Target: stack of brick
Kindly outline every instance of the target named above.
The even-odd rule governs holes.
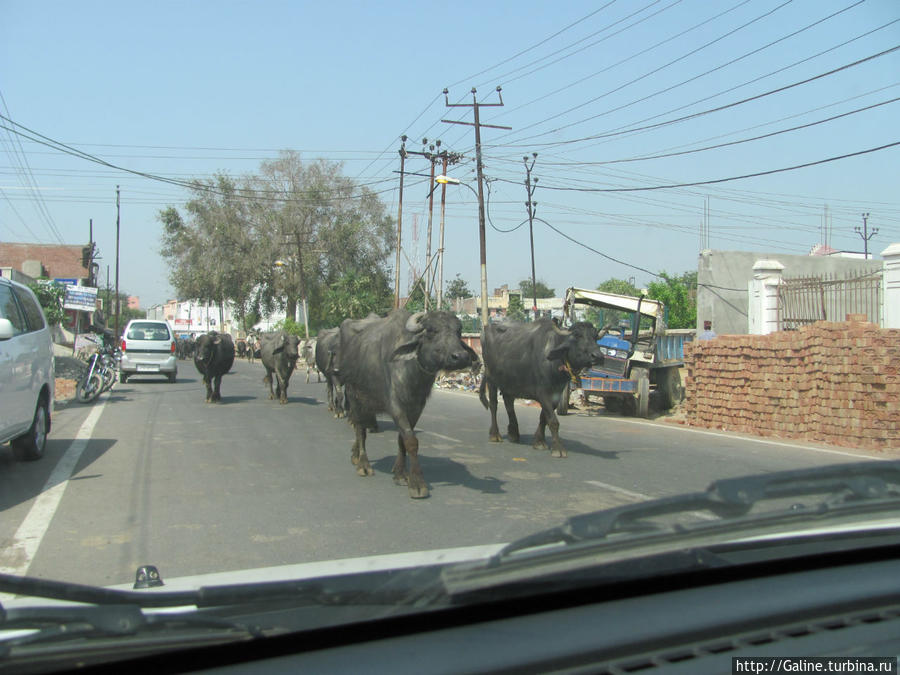
[[[686,378],[685,414],[689,425],[869,449],[900,449],[900,330],[880,328],[874,324],[849,320],[845,323],[819,322],[798,330],[764,335],[725,335],[712,340],[685,344]],[[861,318],[851,314],[848,319]]]

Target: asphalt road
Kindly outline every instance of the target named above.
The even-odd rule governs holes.
[[[155,564],[168,577],[350,557],[504,542],[562,522],[568,516],[650,498],[704,489],[715,478],[856,460],[871,454],[692,430],[661,421],[646,421],[612,415],[579,413],[561,418],[561,434],[570,457],[558,460],[530,447],[539,412],[535,407],[518,405],[522,444],[488,442],[489,416],[472,393],[435,390],[418,425],[421,464],[432,493],[427,500],[411,500],[390,478],[398,440],[393,421],[380,417],[381,432],[369,434],[368,451],[376,476],[361,479],[349,461],[354,432],[345,421],[332,418],[324,404],[325,383],[305,383],[305,373],[294,374],[287,406],[267,399],[261,364],[239,361],[223,381],[221,404],[206,404],[203,384],[190,361],[181,361],[178,382],[169,385],[164,378],[133,378],[89,406],[72,403],[55,412],[47,454],[40,462],[15,462],[7,445],[0,448],[0,571],[103,585],[129,582],[138,564]],[[505,433],[505,412],[501,411],[500,428]]]

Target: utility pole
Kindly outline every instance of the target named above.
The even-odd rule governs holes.
[[[489,319],[486,264],[486,231],[483,180],[483,168],[480,130],[482,126],[507,130],[511,130],[511,127],[497,125],[481,124],[479,112],[481,107],[500,107],[504,105],[502,100],[501,87],[497,85],[496,89],[499,99],[499,103],[479,103],[476,98],[476,88],[472,87],[471,92],[473,100],[472,104],[450,104],[448,88],[443,90],[446,107],[472,107],[474,112],[474,123],[449,120],[441,120],[442,122],[454,124],[461,124],[475,127],[476,155],[476,164],[478,187],[477,193],[479,205],[479,232],[481,279],[481,319],[483,329],[487,324]]]
[[[533,305],[532,309],[535,321],[538,321],[538,313],[536,301],[536,278],[534,248],[533,235],[533,226],[534,212],[538,203],[531,200],[539,178],[534,178],[534,183],[532,186],[531,176],[531,172],[536,161],[537,153],[533,151],[531,163],[529,165],[527,156],[523,157],[526,171],[526,179],[525,183],[528,197],[526,204],[528,215],[531,258],[531,269]]]
[[[446,199],[446,183],[441,183],[441,203],[439,232],[438,265],[438,273],[437,308],[441,310],[443,298],[443,267],[444,245],[444,230]],[[457,163],[462,156],[456,153],[449,153],[445,150],[440,153],[442,160],[442,175],[447,176],[448,165]]]
[[[868,252],[868,243],[871,238],[875,236],[878,232],[877,228],[874,227],[870,235],[867,225],[867,220],[870,214],[867,212],[862,214],[863,222],[863,226],[862,230],[859,226],[854,227],[856,233],[860,235],[864,242],[864,256],[867,261],[869,257]]]
[[[116,191],[116,207],[117,211],[116,226],[116,251],[115,274],[115,334],[118,339],[120,333],[120,328],[119,275],[120,239],[120,189],[117,184]]]
[[[396,249],[394,309],[398,309],[400,305],[400,265],[402,234],[402,219],[403,187],[405,160],[407,153],[405,145],[408,136],[404,135],[401,138],[401,146],[399,152],[401,160],[400,169],[400,181],[398,207],[397,240]]]

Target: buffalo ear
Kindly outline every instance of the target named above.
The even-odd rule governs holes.
[[[219,336],[218,336],[214,338],[212,342],[216,345],[220,344],[222,342],[222,338]]]
[[[394,350],[391,356],[391,361],[406,358],[410,358],[415,352],[418,347],[419,343],[418,339],[413,339],[398,346]]]
[[[547,355],[548,360],[564,359],[571,343],[571,339],[567,339],[549,351]]]

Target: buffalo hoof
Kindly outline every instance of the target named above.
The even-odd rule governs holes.
[[[562,447],[558,448],[554,448],[551,452],[551,457],[556,458],[568,458],[567,451]]]
[[[512,432],[514,431],[509,431],[507,435],[509,441],[514,443],[518,443],[520,439],[520,435],[519,435],[518,431]]]
[[[502,438],[499,433],[491,433],[489,436],[489,441],[492,442],[496,443],[500,443],[502,442]]]
[[[545,441],[542,439],[538,439],[533,442],[532,447],[538,450],[548,450],[549,448]]]
[[[396,485],[400,486],[404,486],[408,485],[408,478],[406,474],[394,474],[393,481]]]
[[[429,497],[429,489],[424,483],[418,486],[412,485],[409,486],[409,494],[410,498],[415,499],[423,499]]]
[[[356,471],[359,476],[364,477],[370,476],[374,476],[375,473],[373,468],[367,463],[364,465],[358,465]]]
[[[280,404],[282,404],[283,405],[288,403],[288,399],[285,398],[280,400]]]

